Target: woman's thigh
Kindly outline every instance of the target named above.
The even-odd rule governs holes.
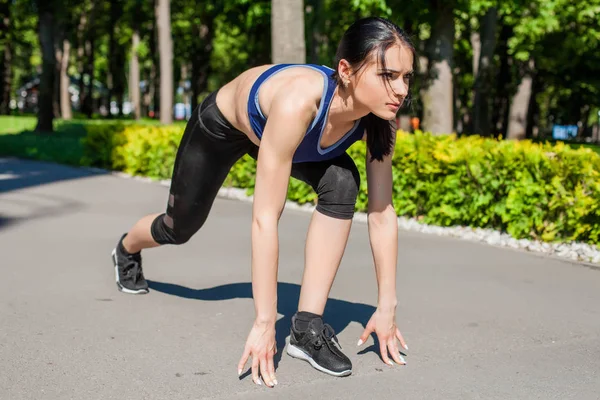
[[[352,158],[346,153],[333,159],[317,162],[293,163],[291,176],[308,184],[314,189],[318,196],[317,210],[326,215],[336,218],[345,219],[349,219],[353,217],[360,184],[360,174]]]
[[[235,162],[252,149],[253,143],[240,132],[234,132],[230,135],[222,130],[216,133],[214,129],[210,129],[210,119],[217,119],[223,117],[214,109],[217,105],[209,104],[206,108],[200,107],[193,114],[184,133],[175,161],[166,214],[163,222],[174,231],[175,236],[187,240],[203,225],[211,209],[219,190]]]

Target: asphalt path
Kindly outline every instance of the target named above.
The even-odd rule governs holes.
[[[569,261],[452,238],[401,231],[399,237],[397,322],[408,344],[407,366],[387,366],[382,362],[372,336],[361,348],[355,344],[376,307],[377,289],[366,224],[354,221],[349,242],[326,308],[325,321],[333,326],[344,350],[353,362],[353,374],[343,378],[331,377],[284,353],[291,316],[296,310],[303,267],[304,244],[310,213],[286,208],[280,224],[279,319],[276,326],[279,351],[276,358],[278,386],[273,389],[253,384],[248,369],[238,378],[237,365],[254,316],[250,276],[250,202],[218,198],[204,227],[186,245],[161,247],[143,252],[144,270],[152,291],[141,297],[118,292],[109,255],[119,236],[144,214],[165,210],[168,187],[83,169],[15,159],[0,159],[0,400],[33,399],[333,399],[600,399],[600,270]]]

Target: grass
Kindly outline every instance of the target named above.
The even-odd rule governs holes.
[[[33,130],[35,127],[37,122],[37,118],[28,116],[24,117],[8,116],[0,116],[0,135],[10,133],[17,133],[26,130]]]
[[[80,165],[83,154],[83,148],[81,140],[86,134],[85,126],[103,124],[109,124],[118,122],[123,124],[160,125],[160,121],[149,119],[143,119],[139,121],[128,119],[74,119],[70,120],[54,119],[54,133],[34,132],[37,122],[37,116],[0,116],[0,156],[9,156],[61,163],[71,165]],[[186,121],[175,121],[172,125],[185,127]]]
[[[572,143],[574,144],[569,143],[569,146],[575,149],[582,147],[588,148],[594,151],[599,155],[600,155],[600,145],[588,144],[578,144]]]
[[[126,119],[99,119],[75,118],[70,120],[56,119],[54,121],[54,129],[58,130],[65,125],[92,125],[119,122],[126,125],[130,124],[145,125],[161,125],[159,120],[144,118],[140,120]],[[18,133],[26,130],[31,132],[35,129],[37,122],[37,117],[28,115],[29,116],[0,116],[0,134],[13,133]],[[186,121],[174,121],[172,125],[185,127]]]
[[[86,131],[82,125],[70,124],[67,124],[57,127],[56,133],[40,133],[28,129],[18,133],[9,132],[5,129],[0,130],[0,156],[11,156],[61,163],[71,165],[79,165],[83,152],[83,148],[81,140],[85,135]]]

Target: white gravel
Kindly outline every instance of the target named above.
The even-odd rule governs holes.
[[[443,227],[423,224],[412,218],[398,217],[399,229],[443,236],[449,236],[474,241],[486,243],[493,246],[506,247],[541,253],[575,261],[596,264],[600,264],[600,248],[586,243],[549,243],[524,239],[516,239],[509,235],[495,230],[458,226],[460,227]],[[252,196],[247,196],[245,189],[222,187],[218,193],[218,197],[252,202]],[[316,208],[311,204],[300,205],[290,201],[286,201],[286,208],[311,212]],[[119,176],[150,182],[157,182],[149,178],[133,176],[120,172],[103,171]],[[366,213],[355,213],[354,221],[366,223],[367,219]],[[170,187],[170,180],[161,180],[159,184]]]

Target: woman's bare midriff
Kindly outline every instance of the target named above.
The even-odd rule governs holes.
[[[236,128],[246,134],[251,141],[258,146],[260,141],[253,131],[249,122],[247,106],[249,93],[258,76],[273,65],[263,65],[246,71],[222,87],[219,91],[216,99],[217,105],[227,120]],[[315,113],[319,106],[320,97],[325,83],[320,72],[308,68],[300,67],[287,69],[273,75],[261,85],[259,93],[259,102],[261,110],[265,116],[268,116],[273,96],[281,87],[287,85],[291,81],[300,78],[307,78],[311,83],[307,89],[315,93]]]

